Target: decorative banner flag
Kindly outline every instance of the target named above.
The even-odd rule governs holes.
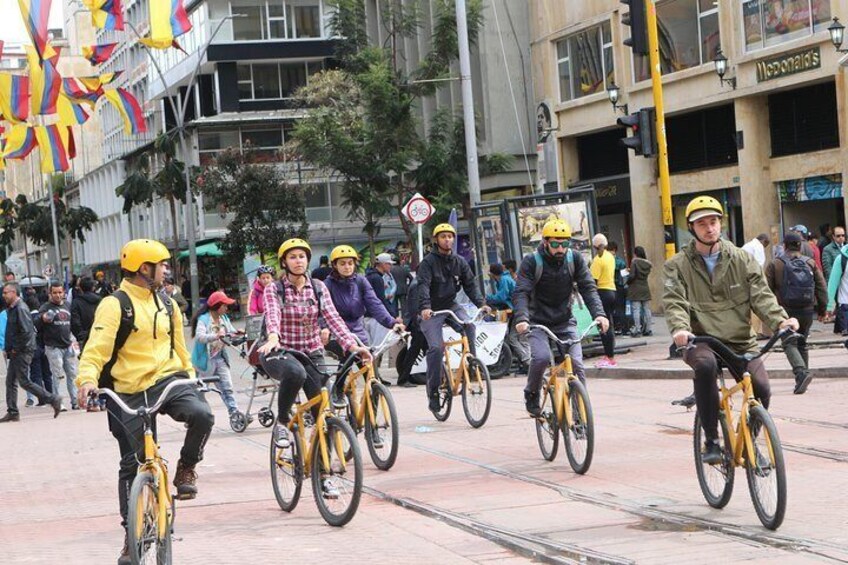
[[[76,80],[86,88],[90,93],[94,93],[100,96],[103,94],[102,88],[111,83],[121,75],[123,71],[116,71],[111,73],[107,73],[98,76],[82,77],[77,77]]]
[[[126,133],[131,134],[143,133],[147,131],[146,124],[140,107],[134,96],[123,88],[116,88],[118,89],[104,91],[104,95],[108,101],[114,105],[123,119]]]
[[[87,59],[92,65],[98,65],[108,60],[119,43],[109,43],[100,45],[84,46],[82,50],[83,57]]]
[[[27,45],[26,49],[29,66],[31,113],[35,115],[40,114],[56,114],[56,102],[62,86],[62,80],[53,63],[49,60],[39,61],[33,48]]]
[[[2,58],[4,43],[4,41],[2,40],[0,40],[0,58]]]
[[[30,82],[29,77],[20,75],[15,75],[8,73],[0,73],[0,115],[9,122],[25,122],[29,115]]]
[[[88,104],[93,108],[96,104],[102,94],[102,90],[93,91],[83,87],[77,79],[71,78],[63,78],[62,83],[62,92],[60,98],[63,96],[68,98],[73,104],[80,104],[84,103]]]
[[[27,31],[34,45],[40,62],[54,56],[54,51],[48,42],[48,21],[52,0],[18,0],[19,7],[24,20]]]
[[[69,162],[66,148],[68,141],[68,131],[66,127],[61,127],[54,124],[47,126],[39,126],[34,128],[36,137],[41,155],[41,172],[45,173],[66,171],[69,167]]]
[[[174,39],[190,31],[192,26],[184,6],[182,0],[150,0],[149,4],[150,22],[150,36],[139,40],[145,45],[159,49],[165,49],[174,45]]]
[[[59,123],[67,126],[84,124],[89,119],[89,114],[77,103],[73,103],[73,101],[64,94],[60,94],[57,103],[57,110],[59,117]]]
[[[124,30],[124,24],[122,8],[119,0],[83,0],[83,4],[91,11],[92,25],[98,29],[115,30]]]
[[[13,125],[5,140],[3,155],[6,159],[23,159],[27,157],[37,145],[35,134],[32,128],[26,125],[20,124],[18,125]]]

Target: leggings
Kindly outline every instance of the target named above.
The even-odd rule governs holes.
[[[600,298],[605,312],[605,316],[609,319],[609,328],[607,332],[601,334],[605,355],[610,358],[614,357],[615,343],[614,315],[616,307],[616,291],[599,289],[598,292]]]
[[[259,356],[263,368],[270,377],[279,381],[278,404],[278,411],[277,418],[280,423],[287,424],[290,419],[290,412],[300,389],[302,388],[310,400],[321,392],[323,376],[317,369],[309,364],[304,364],[288,352],[281,350]],[[306,355],[316,364],[321,363],[323,355],[319,350]]]

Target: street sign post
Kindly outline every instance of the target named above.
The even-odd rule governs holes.
[[[419,261],[423,260],[423,240],[422,227],[432,216],[435,210],[431,203],[420,193],[415,193],[404,206],[402,211],[405,217],[417,225]]]

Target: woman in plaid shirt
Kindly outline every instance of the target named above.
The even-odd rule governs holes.
[[[267,342],[259,348],[260,360],[267,374],[280,382],[278,398],[278,423],[275,428],[275,444],[282,449],[289,447],[291,439],[286,425],[289,421],[290,412],[301,386],[310,399],[320,393],[322,376],[311,363],[302,363],[290,352],[300,352],[317,364],[321,362],[323,355],[323,346],[320,335],[319,315],[345,351],[357,354],[365,360],[370,360],[370,350],[358,345],[333,305],[329,292],[323,282],[309,277],[308,268],[311,257],[311,248],[305,240],[294,238],[283,242],[278,251],[278,257],[285,274],[280,281],[265,287],[263,297],[266,327],[268,335]],[[285,299],[282,309],[277,292],[284,292]],[[319,307],[318,297],[320,293],[321,298]]]

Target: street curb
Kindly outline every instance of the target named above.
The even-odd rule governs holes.
[[[585,371],[586,377],[592,379],[631,380],[691,380],[693,376],[692,370],[687,367],[671,369],[643,368],[628,368],[624,367],[608,368],[596,368],[586,367]],[[836,367],[816,368],[809,370],[815,379],[829,379],[848,378],[848,368]],[[768,369],[769,379],[795,379],[794,375],[791,369]]]

